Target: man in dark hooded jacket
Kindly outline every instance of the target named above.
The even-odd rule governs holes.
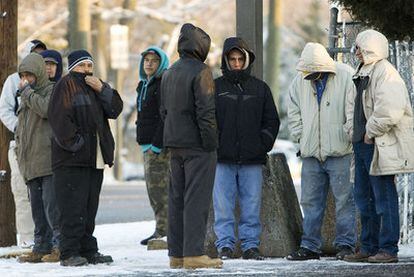
[[[222,259],[232,258],[236,240],[234,229],[235,223],[234,209],[237,195],[240,203],[240,220],[238,228],[238,232],[244,259],[251,259],[262,260],[259,249],[261,229],[260,216],[262,181],[262,165],[266,163],[266,153],[271,150],[278,133],[280,123],[271,92],[266,83],[250,75],[251,66],[255,58],[254,54],[243,40],[237,37],[230,37],[225,40],[223,49],[222,62],[222,67],[223,76],[215,79],[216,95],[216,111],[219,134],[218,163],[216,169],[213,197],[215,216],[215,222],[214,229],[217,236],[216,246]]]
[[[203,63],[207,56],[211,41],[209,36],[201,29],[190,24],[184,24],[181,29],[178,44],[179,60],[175,63],[164,73],[161,84],[162,99],[161,104],[161,112],[164,119],[164,146],[171,150],[171,182],[169,191],[168,216],[168,244],[171,268],[203,268],[208,267],[221,268],[222,264],[221,259],[212,259],[204,254],[204,243],[208,213],[211,199],[216,162],[217,132],[215,114],[214,91],[214,84],[211,71],[208,66]]]
[[[103,255],[98,252],[97,240],[93,235],[103,177],[103,171],[106,165],[112,166],[114,158],[114,140],[109,125],[108,119],[116,119],[121,112],[124,104],[117,91],[93,75],[93,61],[91,56],[86,50],[77,50],[70,53],[68,57],[68,73],[54,87],[49,106],[48,114],[53,132],[52,142],[52,159],[53,179],[56,189],[57,204],[60,212],[60,229],[61,233],[60,250],[61,266],[79,266],[87,264],[108,263],[112,262],[112,257],[108,255]]]
[[[49,79],[52,83],[56,83],[61,79],[63,67],[61,54],[58,51],[49,49],[42,52],[41,51],[42,58],[43,56],[46,66],[46,73],[48,74],[49,78]]]

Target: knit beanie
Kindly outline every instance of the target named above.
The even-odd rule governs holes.
[[[75,67],[82,62],[87,61],[93,63],[93,60],[91,55],[85,50],[75,50],[70,53],[68,57],[68,71],[70,71]]]

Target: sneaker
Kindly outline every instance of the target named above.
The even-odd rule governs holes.
[[[233,250],[231,248],[227,247],[222,247],[224,248],[219,249],[218,254],[219,258],[223,260],[232,259],[234,254],[233,255]]]
[[[306,248],[300,247],[299,250],[293,252],[287,256],[286,257],[287,260],[297,261],[315,259],[320,259],[320,255],[317,253],[310,250]]]
[[[184,260],[183,257],[175,257],[171,256],[169,257],[170,261],[170,268],[172,269],[176,269],[183,268],[183,264]]]
[[[17,260],[20,263],[38,263],[42,262],[42,258],[48,254],[42,253],[30,252],[30,253],[19,256]]]
[[[148,237],[140,242],[141,245],[147,245],[149,240],[162,238],[163,236],[157,233],[157,232],[153,232],[155,233],[153,234],[149,237]]]
[[[81,266],[86,265],[88,264],[88,260],[86,258],[79,256],[72,256],[67,259],[61,260],[60,263],[61,266]]]
[[[24,241],[20,242],[19,246],[24,249],[29,249],[33,248],[34,244],[34,241],[30,240],[31,241]]]
[[[208,268],[222,268],[223,261],[222,263],[221,259],[215,258],[211,258],[206,255],[201,255],[203,256],[196,256],[184,257],[183,262],[183,267],[186,269]]]
[[[251,248],[243,252],[242,257],[243,259],[260,260],[264,260],[264,256],[261,255],[258,248]]]
[[[343,260],[347,262],[368,262],[368,257],[370,257],[370,255],[366,253],[360,252],[358,252],[354,254],[346,255],[344,256]]]
[[[398,256],[396,255],[392,255],[388,253],[384,252],[380,251],[382,252],[378,252],[376,255],[368,257],[368,262],[371,263],[397,263],[398,261]]]
[[[338,251],[336,255],[336,259],[339,260],[343,260],[345,256],[354,254],[354,253],[353,249],[349,246],[348,245],[338,246]]]
[[[166,237],[152,239],[147,242],[147,250],[163,250],[168,249],[167,237],[165,236]]]
[[[58,248],[53,248],[51,253],[44,256],[43,256],[41,260],[42,262],[55,263],[60,261],[60,252]]]
[[[93,264],[99,264],[104,263],[108,264],[113,262],[113,260],[111,256],[109,255],[104,255],[98,252],[97,252],[92,256],[85,256],[86,260],[87,258],[88,263]]]

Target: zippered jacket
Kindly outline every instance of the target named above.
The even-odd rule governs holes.
[[[352,78],[352,68],[344,64],[334,62],[322,45],[315,43],[308,43],[305,47],[301,55],[297,68],[299,72],[291,84],[289,91],[288,116],[288,124],[291,136],[294,142],[299,142],[301,157],[314,157],[321,161],[325,161],[329,156],[338,157],[352,153],[352,147],[346,132],[351,126],[351,119],[347,119],[345,109],[346,95],[355,93],[355,88]],[[320,104],[318,104],[315,86],[313,81],[304,79],[305,75],[313,72],[325,72],[329,74],[324,92],[323,92]]]

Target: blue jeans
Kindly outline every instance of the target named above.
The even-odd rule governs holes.
[[[260,219],[261,197],[263,176],[262,175],[262,165],[244,165],[217,163],[213,194],[213,199],[215,218],[214,230],[217,237],[216,246],[218,250],[224,247],[228,247],[234,250],[234,246],[236,242],[235,231],[235,209],[236,197],[238,196],[240,208],[240,219],[238,227],[238,232],[242,250],[245,251],[251,248],[258,247],[260,243],[261,226]]]
[[[354,143],[355,163],[355,180],[354,193],[355,201],[361,215],[361,232],[360,236],[361,246],[361,252],[373,255],[380,251],[386,252],[392,255],[396,255],[398,251],[399,232],[399,223],[398,196],[394,182],[394,175],[375,176],[369,175],[369,172],[373,156],[375,146],[361,142]]]
[[[351,155],[347,155],[342,157],[328,157],[323,163],[315,158],[303,158],[301,181],[301,205],[304,213],[303,226],[303,233],[301,246],[314,252],[321,253],[320,249],[322,244],[321,235],[321,231],[329,186],[331,188],[335,202],[336,218],[336,235],[334,243],[335,247],[346,246],[355,247],[356,236],[355,207],[353,195],[352,185],[350,181],[350,167]]]
[[[49,176],[39,177],[26,182],[29,189],[30,201],[32,211],[32,215],[35,226],[34,233],[34,240],[35,244],[33,248],[33,252],[46,254],[50,252],[52,248],[58,248],[60,239],[59,224],[58,222],[59,214],[56,201],[55,187],[52,180],[52,175],[47,175]]]

